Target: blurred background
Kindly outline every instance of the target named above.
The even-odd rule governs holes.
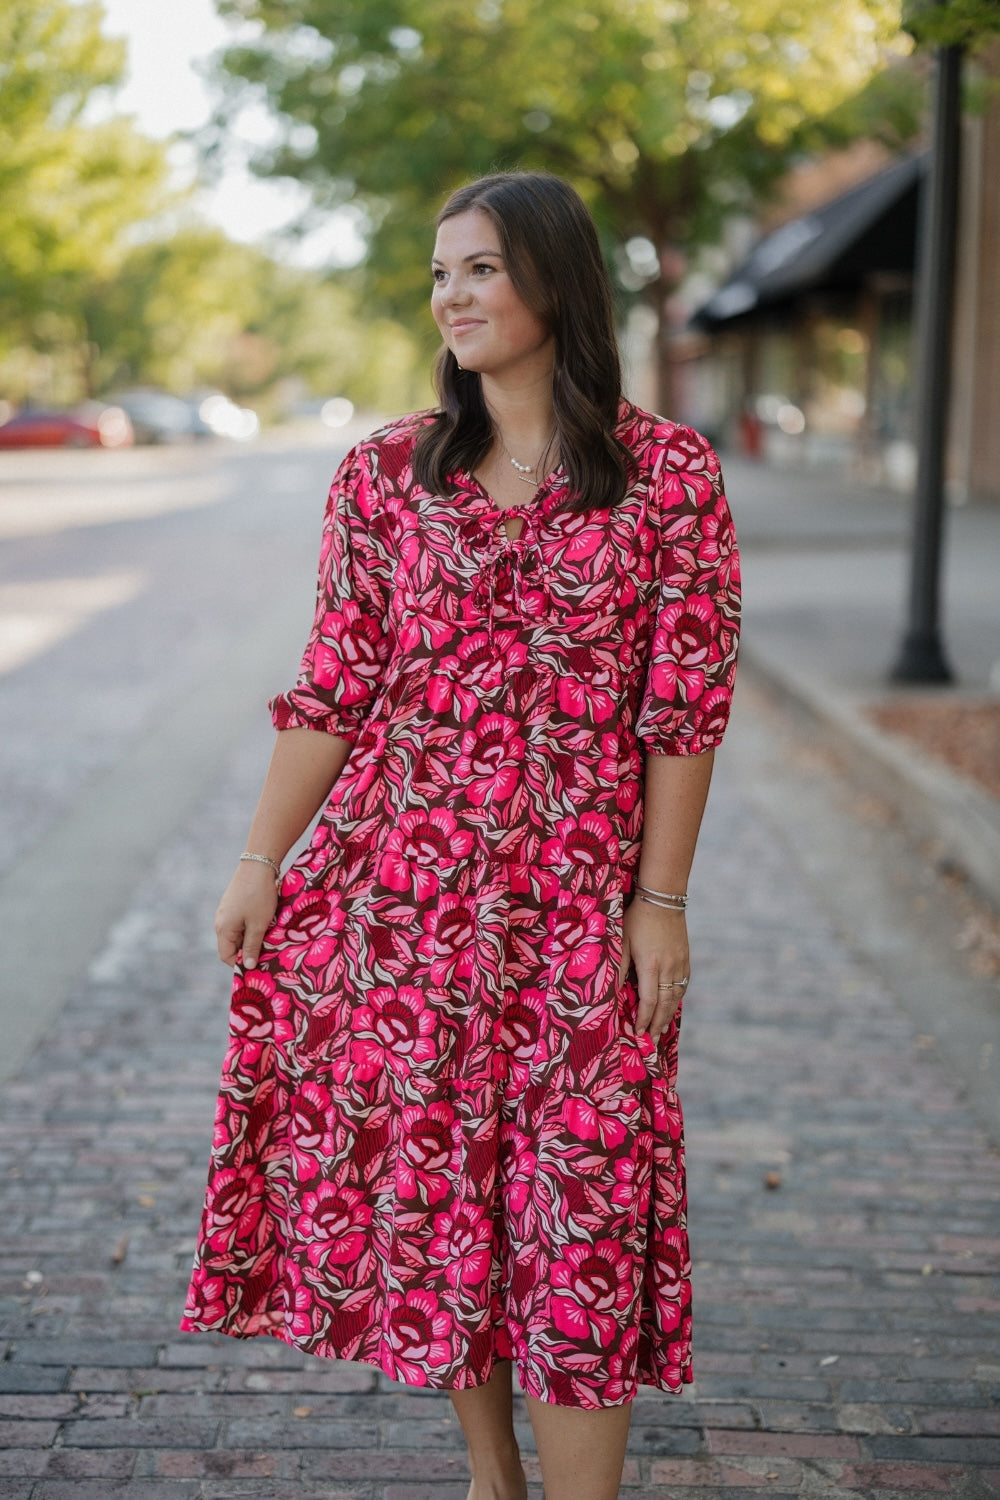
[[[179,0],[168,16],[142,0],[6,2],[3,8],[3,100],[0,121],[0,444],[161,442],[211,433],[246,439],[259,424],[318,414],[332,397],[387,414],[430,401],[427,369],[435,338],[426,306],[426,252],[434,210],[451,187],[498,166],[544,167],[569,175],[595,211],[617,282],[633,394],[648,405],[694,422],[718,442],[785,464],[823,466],[869,482],[907,489],[915,476],[912,349],[918,196],[927,174],[930,78],[937,44],[958,38],[966,48],[955,382],[946,479],[953,499],[1000,499],[1000,436],[988,416],[1000,337],[996,273],[999,57],[990,0],[962,0],[900,12],[898,0],[852,0],[828,14],[821,5],[574,4],[324,3]],[[42,427],[29,414],[60,411],[80,424]]]
[[[541,167],[568,175],[592,207],[615,282],[629,394],[641,404],[697,426],[723,451],[742,538],[767,550],[749,579],[747,652],[767,644],[784,677],[868,693],[863,715],[996,795],[1000,789],[1000,656],[994,575],[1000,495],[1000,21],[994,0],[731,1],[710,7],[679,1],[386,0],[178,0],[168,13],[147,0],[3,0],[0,26],[0,533],[10,541],[49,536],[45,572],[67,572],[60,554],[93,525],[112,583],[70,577],[57,589],[12,550],[0,605],[0,659],[9,671],[34,659],[132,590],[140,617],[145,586],[116,564],[137,538],[107,530],[113,519],[211,508],[239,491],[243,522],[262,497],[263,454],[291,454],[278,483],[308,508],[320,501],[334,456],[384,417],[433,402],[429,371],[437,339],[428,308],[427,260],[436,208],[455,185],[498,167]],[[953,684],[946,696],[885,694],[890,683]]]
[[[311,618],[323,506],[336,464],[381,419],[433,402],[429,259],[436,209],[455,185],[500,167],[548,168],[571,179],[593,209],[613,273],[631,397],[703,430],[719,448],[744,560],[745,620],[737,695],[691,882],[695,967],[682,1048],[698,1308],[694,1399],[640,1406],[624,1492],[884,1497],[931,1491],[977,1500],[999,1493],[1000,901],[1000,8],[990,0],[415,0],[0,0],[0,1219],[0,1398],[6,1496],[50,1500],[62,1495],[457,1500],[457,1431],[445,1397],[410,1402],[374,1372],[303,1359],[265,1339],[235,1350],[175,1334],[202,1198],[230,977],[216,959],[210,917],[240,849],[273,738],[266,701],[293,681]]]

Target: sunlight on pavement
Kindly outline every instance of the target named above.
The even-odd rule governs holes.
[[[41,495],[37,486],[13,486],[0,497],[0,539],[43,535],[78,527],[95,526],[130,520],[145,519],[162,514],[212,505],[226,498],[231,489],[224,475],[220,473],[186,478],[143,479],[142,483],[79,482],[62,490],[52,489]]]
[[[363,413],[336,431],[316,420],[293,423],[265,432],[253,444],[216,442],[81,453],[73,450],[16,451],[0,455],[0,541],[54,535],[70,530],[146,519],[210,507],[265,483],[267,490],[323,492],[312,459],[317,452],[329,453],[328,478],[333,473],[347,449],[381,422],[377,414]],[[267,465],[267,479],[262,478],[262,459]]]
[[[128,602],[140,593],[146,581],[145,573],[137,571],[124,571],[84,578],[45,579],[31,583],[0,584],[0,673],[12,671],[41,654],[82,627],[96,614]]]

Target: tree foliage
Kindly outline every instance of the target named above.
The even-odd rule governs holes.
[[[89,0],[0,0],[0,397],[68,401],[132,383],[153,383],[181,392],[209,384],[265,402],[287,380],[323,395],[344,391],[357,401],[403,409],[423,387],[411,339],[389,320],[360,322],[350,277],[335,284],[308,272],[282,267],[262,251],[232,242],[220,231],[197,223],[167,182],[166,146],[140,135],[130,118],[113,116],[95,124],[87,107],[117,86],[125,65],[125,45],[102,35],[102,6]]]
[[[167,171],[164,147],[141,136],[126,117],[89,125],[82,116],[90,98],[117,83],[125,60],[122,45],[102,36],[100,5],[56,0],[39,6],[34,0],[5,0],[0,10],[0,319],[7,339],[30,337],[44,344],[48,330],[59,330],[76,303],[80,288],[94,278],[111,276],[129,251],[131,227],[163,204]]]
[[[223,12],[263,24],[260,40],[226,53],[226,76],[269,100],[283,125],[283,142],[260,159],[259,170],[299,177],[313,186],[318,204],[362,203],[370,216],[373,285],[397,312],[425,294],[430,219],[443,194],[460,182],[496,168],[516,165],[552,169],[574,180],[617,249],[627,285],[647,282],[658,310],[684,262],[677,254],[712,239],[724,217],[765,193],[822,119],[863,88],[884,63],[884,46],[899,32],[898,0],[844,0],[824,6],[763,0],[477,0],[220,0]]]
[[[221,230],[195,224],[135,248],[112,283],[94,291],[85,306],[88,338],[101,355],[96,384],[107,389],[145,381],[179,392],[215,385],[267,409],[288,382],[318,395],[345,394],[359,404],[404,411],[422,391],[422,371],[411,339],[391,320],[361,321],[349,276],[335,280],[279,264],[259,249],[229,241]]]
[[[954,46],[973,46],[1000,32],[1000,4],[995,0],[905,0],[903,14],[905,27],[912,34],[919,44],[933,47]]]

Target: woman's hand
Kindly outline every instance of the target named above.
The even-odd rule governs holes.
[[[273,873],[268,866],[255,862],[246,861],[239,864],[218,906],[214,923],[220,960],[230,966],[240,962],[245,970],[256,967],[264,934],[272,921],[277,907],[278,892]]]
[[[247,851],[265,851],[278,863],[295,844],[328,797],[352,749],[347,739],[313,729],[295,728],[279,731],[262,793],[243,848]],[[240,961],[245,969],[256,967],[263,937],[274,916],[278,898],[271,866],[255,861],[241,861],[218,906],[215,922],[219,956],[230,967]]]
[[[636,897],[625,910],[623,921],[623,950],[618,982],[624,983],[631,963],[635,966],[638,984],[639,1004],[636,1023],[636,1032],[648,1031],[655,1042],[669,1025],[684,995],[686,986],[678,982],[690,978],[689,946],[684,912],[657,907]],[[668,982],[673,988],[664,987]]]

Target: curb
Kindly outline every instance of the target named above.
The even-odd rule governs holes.
[[[867,700],[826,687],[822,690],[791,667],[748,645],[741,646],[741,664],[754,679],[778,698],[803,710],[829,736],[831,745],[845,753],[873,791],[896,811],[905,827],[917,837],[934,841],[938,860],[958,867],[982,896],[1000,909],[1000,805],[970,782],[896,736],[875,727],[861,712]]]

